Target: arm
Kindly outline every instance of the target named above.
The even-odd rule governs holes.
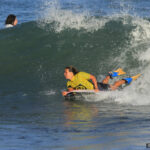
[[[62,95],[65,96],[70,92],[74,90],[73,88],[68,88],[68,91],[64,91],[63,90]]]
[[[90,75],[90,79],[91,79],[94,85],[95,91],[99,91],[96,78],[94,77],[96,76]]]

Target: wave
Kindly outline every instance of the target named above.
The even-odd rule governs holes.
[[[149,60],[150,47],[149,43],[150,35],[150,24],[149,20],[144,19],[127,15],[116,15],[109,17],[101,17],[89,16],[86,14],[75,14],[72,12],[64,10],[51,11],[51,16],[48,18],[42,19],[35,22],[30,22],[22,24],[14,28],[0,30],[0,43],[1,47],[0,52],[0,61],[1,59],[0,68],[1,68],[0,73],[0,88],[2,93],[19,92],[27,93],[29,91],[35,92],[37,93],[45,91],[56,91],[52,95],[64,89],[66,84],[63,74],[64,68],[69,65],[77,66],[79,70],[88,72],[95,75],[99,81],[102,80],[107,72],[111,71],[119,67],[121,67],[127,72],[129,76],[133,75],[137,73],[142,73],[142,77],[124,90],[123,93],[116,91],[114,95],[114,100],[119,103],[140,104],[140,105],[149,104],[149,100],[150,94],[147,93],[150,87],[148,78],[150,65]]]

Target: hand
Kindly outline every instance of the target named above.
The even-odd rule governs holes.
[[[93,90],[96,92],[99,92],[99,89],[98,88]]]
[[[67,91],[63,91],[62,94],[64,96],[65,96],[69,93]]]

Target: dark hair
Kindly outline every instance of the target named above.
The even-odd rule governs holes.
[[[69,70],[69,72],[73,72],[74,75],[78,73],[78,71],[75,67],[71,66],[69,66],[64,69],[67,69]]]
[[[9,16],[8,14],[7,20],[6,18],[5,24],[12,24],[13,25],[16,18],[16,16],[12,14],[10,14]]]

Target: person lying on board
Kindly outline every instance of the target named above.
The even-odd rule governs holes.
[[[77,69],[72,66],[69,66],[65,68],[64,73],[65,78],[69,80],[67,83],[67,91],[63,91],[62,94],[64,96],[65,96],[70,92],[76,90],[94,90],[96,92],[100,91],[115,90],[120,86],[123,84],[130,84],[132,81],[137,79],[140,75],[141,74],[137,74],[136,76],[134,76],[127,78],[122,79],[117,81],[112,85],[108,84],[109,80],[113,78],[114,77],[121,75],[126,74],[121,68],[118,69],[113,72],[110,72],[105,78],[102,82],[97,82],[96,77],[88,73],[84,72],[78,72]],[[89,81],[90,79],[92,82],[92,83]]]

